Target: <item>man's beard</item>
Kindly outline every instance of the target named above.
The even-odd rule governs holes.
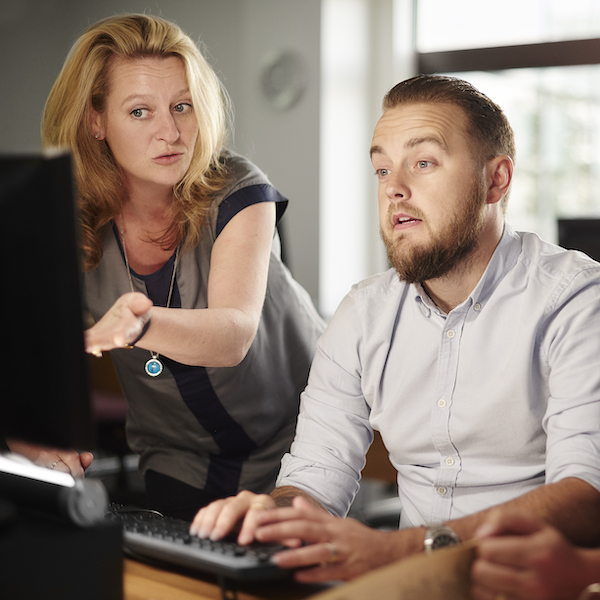
[[[469,258],[478,244],[480,234],[484,224],[485,191],[481,182],[473,181],[467,204],[463,212],[458,214],[437,233],[433,233],[430,244],[420,246],[412,245],[400,237],[396,241],[381,228],[380,233],[386,247],[389,262],[397,272],[400,280],[409,283],[421,283],[443,277]],[[396,211],[397,207],[390,205],[388,223],[391,223],[391,213]],[[413,209],[413,216],[418,216]]]

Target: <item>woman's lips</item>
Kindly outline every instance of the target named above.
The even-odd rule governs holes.
[[[180,153],[165,153],[165,154],[158,156],[153,159],[156,163],[164,165],[168,165],[172,164],[176,162],[181,158],[182,154]]]

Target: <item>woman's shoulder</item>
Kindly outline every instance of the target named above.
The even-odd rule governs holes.
[[[254,185],[272,185],[268,178],[261,169],[245,157],[230,150],[224,150],[221,154],[220,160],[224,164],[226,172],[225,180],[220,194],[222,198],[226,197],[243,188]]]

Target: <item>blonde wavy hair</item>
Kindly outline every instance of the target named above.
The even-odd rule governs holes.
[[[72,153],[82,229],[81,233],[84,269],[93,270],[102,259],[101,230],[119,214],[126,199],[125,190],[119,169],[107,144],[93,139],[90,123],[91,109],[103,113],[108,91],[108,68],[111,58],[179,57],[184,65],[199,130],[190,166],[183,179],[174,186],[173,221],[157,242],[168,248],[183,242],[186,249],[198,245],[201,229],[210,209],[212,194],[223,185],[225,168],[219,158],[227,139],[231,115],[229,98],[220,81],[194,42],[175,24],[164,19],[148,15],[131,14],[106,18],[89,27],[73,45],[47,99],[42,118],[42,141],[44,146],[66,148]]]

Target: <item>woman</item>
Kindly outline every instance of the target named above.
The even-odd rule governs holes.
[[[109,349],[129,406],[127,434],[130,447],[140,454],[140,470],[145,477],[148,505],[171,515],[190,520],[199,507],[244,488],[267,491],[273,486],[281,457],[288,448],[294,431],[299,394],[305,384],[313,349],[324,325],[307,295],[282,264],[275,226],[288,204],[259,169],[243,158],[225,150],[227,98],[218,79],[193,42],[173,23],[146,14],[110,17],[90,27],[74,45],[50,93],[43,116],[42,133],[44,145],[66,147],[72,150],[81,212],[85,303],[97,323],[86,332],[86,350],[98,354]]]

